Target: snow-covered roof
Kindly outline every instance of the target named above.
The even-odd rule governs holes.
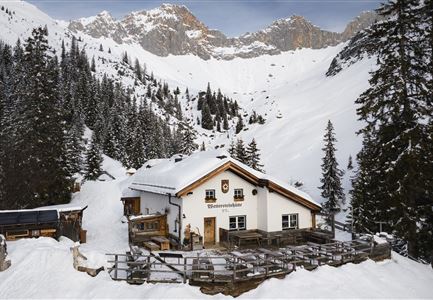
[[[176,195],[181,191],[213,171],[229,163],[234,165],[257,178],[263,180],[267,180],[275,185],[296,195],[316,206],[320,208],[320,204],[316,202],[307,194],[286,183],[267,174],[257,171],[242,163],[234,159],[224,150],[212,150],[194,153],[190,156],[180,158],[179,156],[173,157],[169,159],[162,159],[149,161],[135,173],[132,178],[132,182],[129,188],[133,190],[144,191],[160,194],[169,194]]]
[[[160,217],[164,215],[160,214],[148,214],[146,215],[142,215],[130,216],[129,219],[131,221],[150,218],[156,217]]]
[[[136,190],[132,190],[132,189],[127,188],[122,191],[122,196],[120,197],[125,198],[131,198],[140,197],[140,192]]]
[[[6,210],[0,210],[0,213],[12,213],[29,212],[46,211],[55,210],[59,213],[64,212],[76,211],[80,211],[84,210],[88,207],[87,206],[83,207],[79,206],[73,206],[69,204],[63,204],[59,205],[54,205],[31,209],[26,209]]]

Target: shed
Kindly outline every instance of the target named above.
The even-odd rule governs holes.
[[[13,240],[24,237],[38,237],[40,236],[55,237],[57,232],[58,222],[58,210],[18,210],[16,211],[6,211],[0,212],[0,233],[4,234],[7,240]]]
[[[82,230],[82,224],[83,212],[87,207],[65,207],[52,209],[48,208],[43,208],[31,210],[18,210],[0,211],[0,234],[3,234],[7,240],[15,240],[20,238],[37,237],[43,236],[46,237],[58,238],[60,236],[64,236],[76,241],[85,242],[85,231]]]

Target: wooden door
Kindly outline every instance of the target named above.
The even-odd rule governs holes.
[[[209,218],[204,218],[204,243],[207,244],[215,244],[215,217],[207,217]]]
[[[141,214],[140,199],[139,197],[135,198],[123,198],[125,199],[124,210],[124,215],[128,215],[126,216],[133,215],[137,215]]]
[[[133,201],[133,212],[136,216],[137,215],[141,214],[140,202],[140,198],[135,198]]]

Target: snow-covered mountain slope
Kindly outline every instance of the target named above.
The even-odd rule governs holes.
[[[320,49],[303,49],[283,52],[277,55],[266,55],[245,59],[219,60],[212,58],[204,60],[197,56],[189,55],[160,57],[145,50],[140,44],[132,42],[119,44],[112,39],[103,37],[95,38],[83,33],[77,33],[81,48],[85,46],[89,58],[95,56],[97,71],[106,73],[129,86],[134,86],[134,74],[127,69],[122,77],[117,70],[125,50],[133,61],[136,58],[146,64],[148,73],[153,72],[154,76],[167,82],[171,88],[179,86],[182,92],[188,87],[191,95],[205,88],[209,81],[213,90],[220,88],[224,94],[233,97],[248,114],[255,110],[267,119],[264,125],[252,124],[238,135],[248,142],[255,137],[262,152],[262,159],[267,172],[286,181],[302,180],[305,184],[304,189],[320,201],[318,188],[320,173],[322,138],[328,118],[335,124],[338,146],[337,156],[341,165],[345,166],[349,155],[355,156],[360,147],[360,141],[354,133],[361,125],[356,119],[354,100],[368,85],[368,73],[374,66],[371,60],[363,60],[342,71],[334,77],[326,77],[325,74],[332,60],[342,48],[344,44]],[[68,23],[54,20],[29,3],[21,2],[0,2],[12,12],[12,17],[0,10],[0,39],[8,43],[14,44],[17,38],[25,39],[31,32],[32,27],[48,25],[50,43],[59,51],[62,39],[68,43],[73,33],[68,28]],[[212,132],[196,127],[199,133],[198,142],[204,141],[208,148],[223,145],[227,147],[232,139],[236,139],[233,128],[223,133]],[[179,99],[182,103],[185,116],[192,120],[196,120],[200,113],[191,107],[197,104],[186,102],[185,95],[181,94]],[[136,91],[137,97],[144,97],[144,86],[137,86]],[[104,51],[99,51],[99,46],[103,45]]]
[[[342,47],[341,45],[318,50],[308,49],[285,52],[279,55],[269,55],[248,59],[237,58],[230,61],[223,61],[214,59],[203,60],[196,56],[169,56],[165,58],[154,55],[138,47],[129,47],[128,52],[132,56],[141,57],[156,75],[163,78],[173,86],[188,87],[193,90],[198,90],[210,82],[213,88],[219,88],[226,94],[238,100],[239,104],[248,112],[255,111],[265,117],[266,121],[264,125],[252,125],[238,135],[248,142],[255,137],[262,152],[262,157],[266,170],[284,180],[290,181],[300,180],[305,182],[307,191],[317,198],[320,173],[322,139],[328,118],[334,123],[338,140],[338,158],[342,166],[346,166],[349,155],[355,156],[360,148],[360,142],[355,133],[362,125],[357,121],[354,102],[358,95],[368,87],[368,71],[374,67],[372,60],[364,60],[332,77],[324,76],[330,63]],[[232,130],[228,133],[221,133],[200,131],[213,138],[200,137],[211,147],[229,144],[231,139],[237,139]],[[188,117],[194,110],[189,110],[185,113]]]

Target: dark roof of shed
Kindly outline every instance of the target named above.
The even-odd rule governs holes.
[[[15,225],[38,224],[58,222],[58,214],[57,210],[42,210],[38,211],[36,210],[34,211],[27,211],[5,212],[0,212],[0,226]]]

